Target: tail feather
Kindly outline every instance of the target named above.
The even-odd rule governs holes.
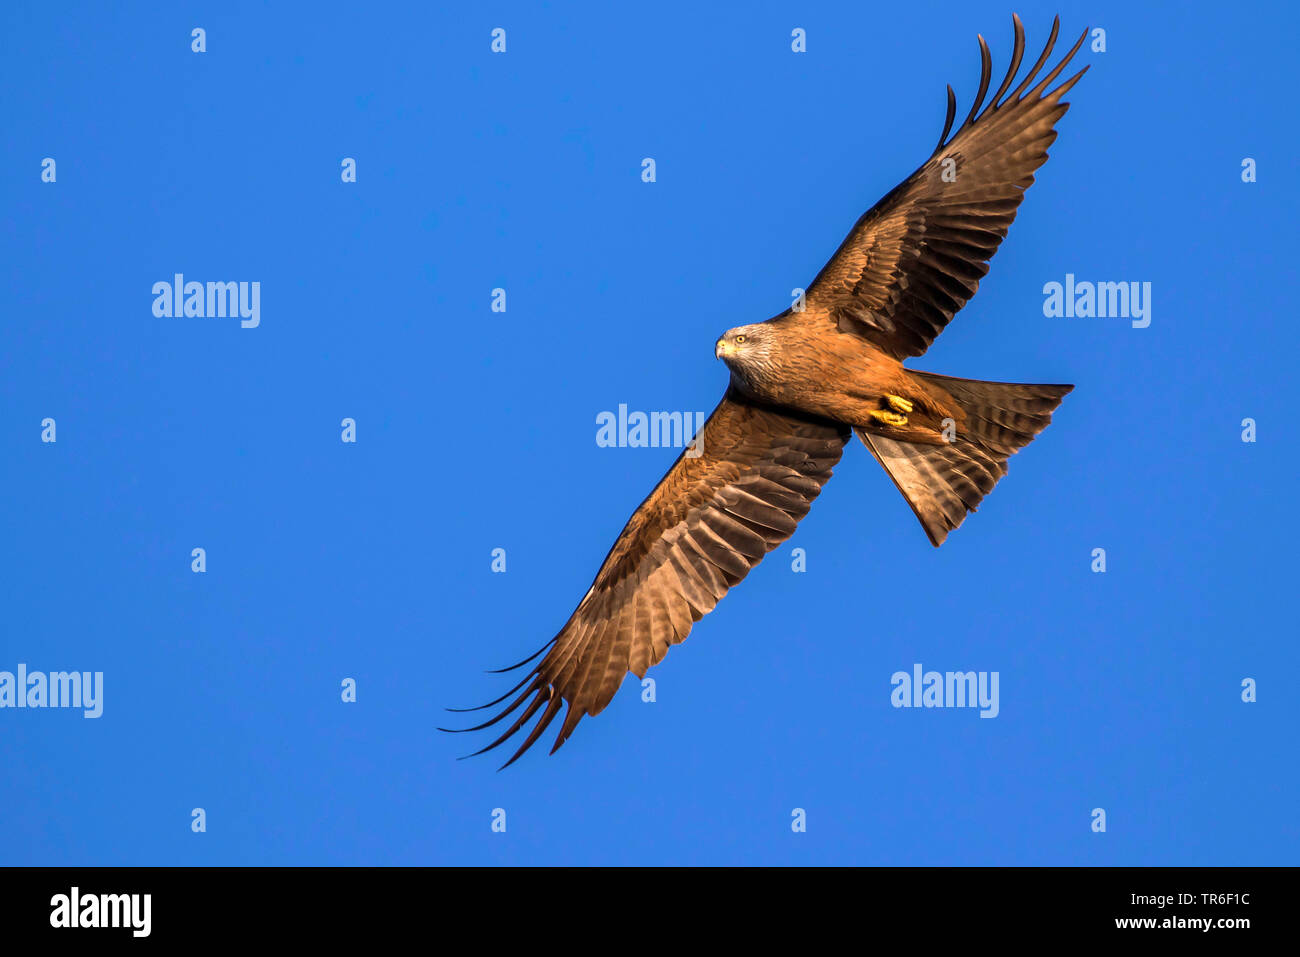
[[[1050,423],[1052,413],[1074,386],[986,382],[912,371],[915,377],[948,393],[967,415],[952,442],[939,445],[916,444],[857,429],[858,435],[878,459],[914,511],[934,546],[939,546],[1007,472],[1007,458],[1025,446]]]

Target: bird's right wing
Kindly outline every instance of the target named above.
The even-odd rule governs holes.
[[[805,324],[818,333],[834,330],[860,336],[896,359],[920,355],[975,293],[1024,196],[1056,135],[1053,126],[1068,108],[1060,100],[1088,67],[1053,89],[1048,89],[1088,36],[1086,30],[1066,56],[1033,89],[1027,89],[1053,50],[1060,21],[1055,21],[1045,50],[1019,86],[1005,98],[1025,52],[1023,26],[1016,16],[1014,49],[1010,69],[983,114],[979,112],[991,80],[991,56],[981,36],[982,70],[979,91],[968,117],[949,141],[948,137],[955,115],[955,96],[949,86],[947,120],[937,148],[929,160],[861,217],[839,249],[808,288],[803,312],[786,312],[778,320]]]
[[[846,426],[795,412],[757,404],[730,388],[687,450],[632,516],[598,572],[593,585],[557,637],[516,668],[547,652],[525,679],[487,708],[524,689],[499,715],[469,731],[494,725],[526,703],[523,713],[484,752],[510,738],[541,709],[545,708],[509,765],[533,744],[567,701],[569,709],[551,752],[560,747],[583,716],[598,714],[611,700],[629,671],[640,677],[688,634],[694,622],[702,617],[770,551],[790,536],[831,474],[851,433]]]

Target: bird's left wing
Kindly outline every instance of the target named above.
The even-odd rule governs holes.
[[[498,715],[469,731],[493,726],[523,706],[522,714],[484,752],[507,740],[542,711],[508,766],[533,744],[567,702],[569,708],[551,753],[562,745],[583,715],[596,715],[609,703],[629,671],[640,677],[665,656],[669,647],[684,640],[692,627],[772,549],[789,538],[837,464],[851,432],[841,424],[754,403],[730,388],[688,449],[631,517],[600,569],[591,588],[556,638],[516,668],[546,654],[521,682],[486,709],[521,691]]]
[[[949,86],[947,120],[937,149],[924,164],[862,216],[838,250],[807,290],[803,312],[787,311],[777,320],[807,324],[817,331],[832,330],[860,336],[897,359],[920,355],[975,293],[1024,196],[1056,135],[1053,126],[1069,106],[1060,100],[1087,68],[1053,88],[1052,84],[1082,44],[1087,32],[1044,78],[1029,88],[1051,54],[1059,28],[1058,20],[1038,61],[1014,91],[1004,97],[1019,67],[1024,50],[1023,26],[1016,16],[1013,56],[1006,77],[983,112],[979,112],[992,79],[990,50],[981,36],[982,73],[977,97],[963,126],[948,140],[955,114],[955,97]]]

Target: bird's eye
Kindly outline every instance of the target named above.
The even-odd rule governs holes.
[[[737,335],[734,340],[736,344],[743,344],[746,340],[747,337],[744,335]]]

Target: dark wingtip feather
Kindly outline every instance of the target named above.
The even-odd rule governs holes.
[[[1086,28],[1073,46],[1058,63],[1055,68],[1042,79],[1030,92],[1031,97],[1040,96],[1064,69],[1081,47],[1088,34],[1088,29]]]
[[[582,710],[571,704],[563,724],[549,753],[553,755],[567,740],[584,714]]]
[[[1090,68],[1091,63],[1081,69],[1052,92],[1052,96],[1060,97],[1064,96]]]
[[[969,113],[958,132],[968,128],[974,121],[982,105],[991,80],[991,54],[986,41],[982,35],[978,35],[981,58],[981,73],[978,90]]]
[[[456,733],[460,733],[476,731],[489,727],[501,720],[513,712],[535,691],[544,686],[540,675],[518,698],[499,713],[490,719],[474,727],[462,729],[438,729]],[[517,686],[503,697],[507,697],[521,686]]]
[[[538,720],[528,737],[510,759],[497,770],[503,771],[521,757],[536,741],[549,725],[562,706],[564,699],[557,693],[553,687],[548,686],[548,704],[546,709]]]
[[[1070,51],[1060,60],[1056,66],[1031,89],[1031,85],[1050,57],[1059,34],[1060,18],[1055,16],[1049,37],[1041,54],[1016,89],[1004,97],[1019,69],[1025,49],[1025,39],[1023,23],[1017,14],[1013,13],[1014,42],[1009,68],[1000,86],[981,113],[991,79],[991,55],[987,43],[982,35],[978,35],[981,54],[981,73],[978,91],[968,116],[954,134],[954,138],[969,127],[1006,103],[1019,101],[1026,95],[1037,98],[1055,80],[1081,47],[1091,28],[1085,29]],[[948,103],[944,127],[933,155],[937,155],[948,143],[956,112],[956,97],[950,84],[947,88]],[[1071,88],[1089,67],[1085,67],[1049,95],[1061,96]]]
[[[470,756],[476,756],[492,750],[514,735],[538,709],[544,700],[548,699],[553,693],[549,686],[545,686],[536,694],[513,724],[494,741]],[[493,723],[511,712],[519,704],[517,703],[493,721]],[[524,697],[532,693],[534,689],[530,688]]]
[[[1047,61],[1054,47],[1059,31],[1059,15],[1054,20],[1052,29],[1047,42],[1037,61],[1019,85],[1008,97],[1008,101],[1018,101],[1024,92]]]
[[[531,682],[524,692],[500,712],[487,721],[470,728],[437,728],[441,732],[458,733],[478,731],[493,725],[514,712],[527,700],[529,704],[510,726],[495,740],[478,751],[456,758],[462,760],[481,755],[496,748],[519,732],[544,703],[547,707],[517,751],[499,770],[503,770],[511,765],[529,749],[550,724],[564,703],[564,699],[550,682],[535,671],[494,703],[498,703],[511,695],[526,683]],[[566,728],[572,729],[566,720]]]
[[[447,708],[445,710],[452,713],[470,713],[487,709],[496,705],[520,689],[525,683],[534,678],[537,672],[533,671],[528,674],[516,685],[496,699],[483,705],[465,709]]]
[[[525,659],[513,665],[500,669],[490,670],[485,673],[492,674],[500,674],[515,670],[532,661],[544,652],[554,644],[558,637],[553,638],[531,655]]]
[[[947,107],[945,123],[938,143],[935,149],[936,153],[944,147],[955,118],[956,108],[956,98],[952,87],[948,84],[947,89]]]
[[[1025,40],[1023,24],[1017,14],[1013,13],[1013,26],[1014,30],[1013,51],[1008,70],[999,88],[990,101],[981,117],[998,108],[1003,96],[1009,88],[1020,66],[1025,48]]]

